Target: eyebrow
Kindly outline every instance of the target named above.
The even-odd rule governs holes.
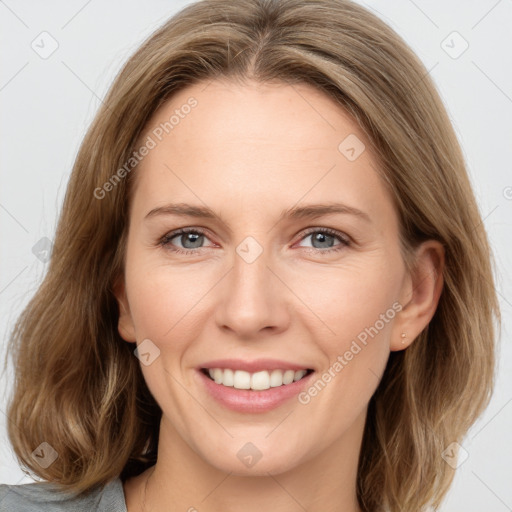
[[[285,219],[311,219],[332,214],[346,214],[355,216],[371,224],[369,215],[363,211],[351,206],[340,203],[328,203],[326,204],[314,204],[302,206],[296,206],[282,211],[279,218],[279,222]],[[159,215],[172,215],[197,218],[214,219],[223,222],[219,215],[206,206],[197,206],[184,203],[171,204],[154,208],[146,215],[145,219],[149,219]]]

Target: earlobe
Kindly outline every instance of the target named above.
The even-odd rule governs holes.
[[[390,351],[403,350],[413,343],[414,339],[424,330],[435,314],[443,288],[443,273],[445,261],[445,255],[444,248],[440,242],[433,240],[429,240],[420,245],[416,251],[414,268],[402,292],[403,300],[403,307],[396,319],[390,343]]]
[[[121,276],[115,283],[113,287],[114,292],[118,305],[119,312],[118,327],[118,332],[123,339],[128,342],[135,342],[136,340],[134,326],[128,302],[124,280]]]

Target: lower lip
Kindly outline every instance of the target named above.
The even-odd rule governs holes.
[[[313,371],[298,381],[289,384],[260,391],[248,390],[240,390],[233,387],[229,387],[218,384],[213,380],[206,376],[201,370],[196,370],[207,391],[214,399],[227,408],[237,412],[250,413],[257,413],[266,412],[276,408],[284,403],[291,398],[299,394],[308,383],[314,373]]]

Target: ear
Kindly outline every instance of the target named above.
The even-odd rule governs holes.
[[[113,289],[118,305],[119,312],[118,329],[120,336],[127,342],[136,342],[135,330],[129,306],[127,298],[125,282],[124,281],[124,277],[120,276],[114,284]]]
[[[398,351],[407,348],[429,323],[436,311],[444,282],[443,275],[445,260],[445,253],[444,248],[440,242],[433,240],[428,240],[420,245],[415,252],[415,263],[411,272],[405,281],[402,289],[400,301],[402,309],[397,316],[393,327],[390,351]]]

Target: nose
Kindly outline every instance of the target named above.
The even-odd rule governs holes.
[[[225,331],[229,331],[239,339],[254,339],[269,334],[277,334],[287,329],[290,323],[290,303],[292,294],[279,278],[269,262],[265,250],[255,261],[247,262],[235,252],[232,269],[219,284],[222,288],[216,308],[215,318],[217,326]]]

